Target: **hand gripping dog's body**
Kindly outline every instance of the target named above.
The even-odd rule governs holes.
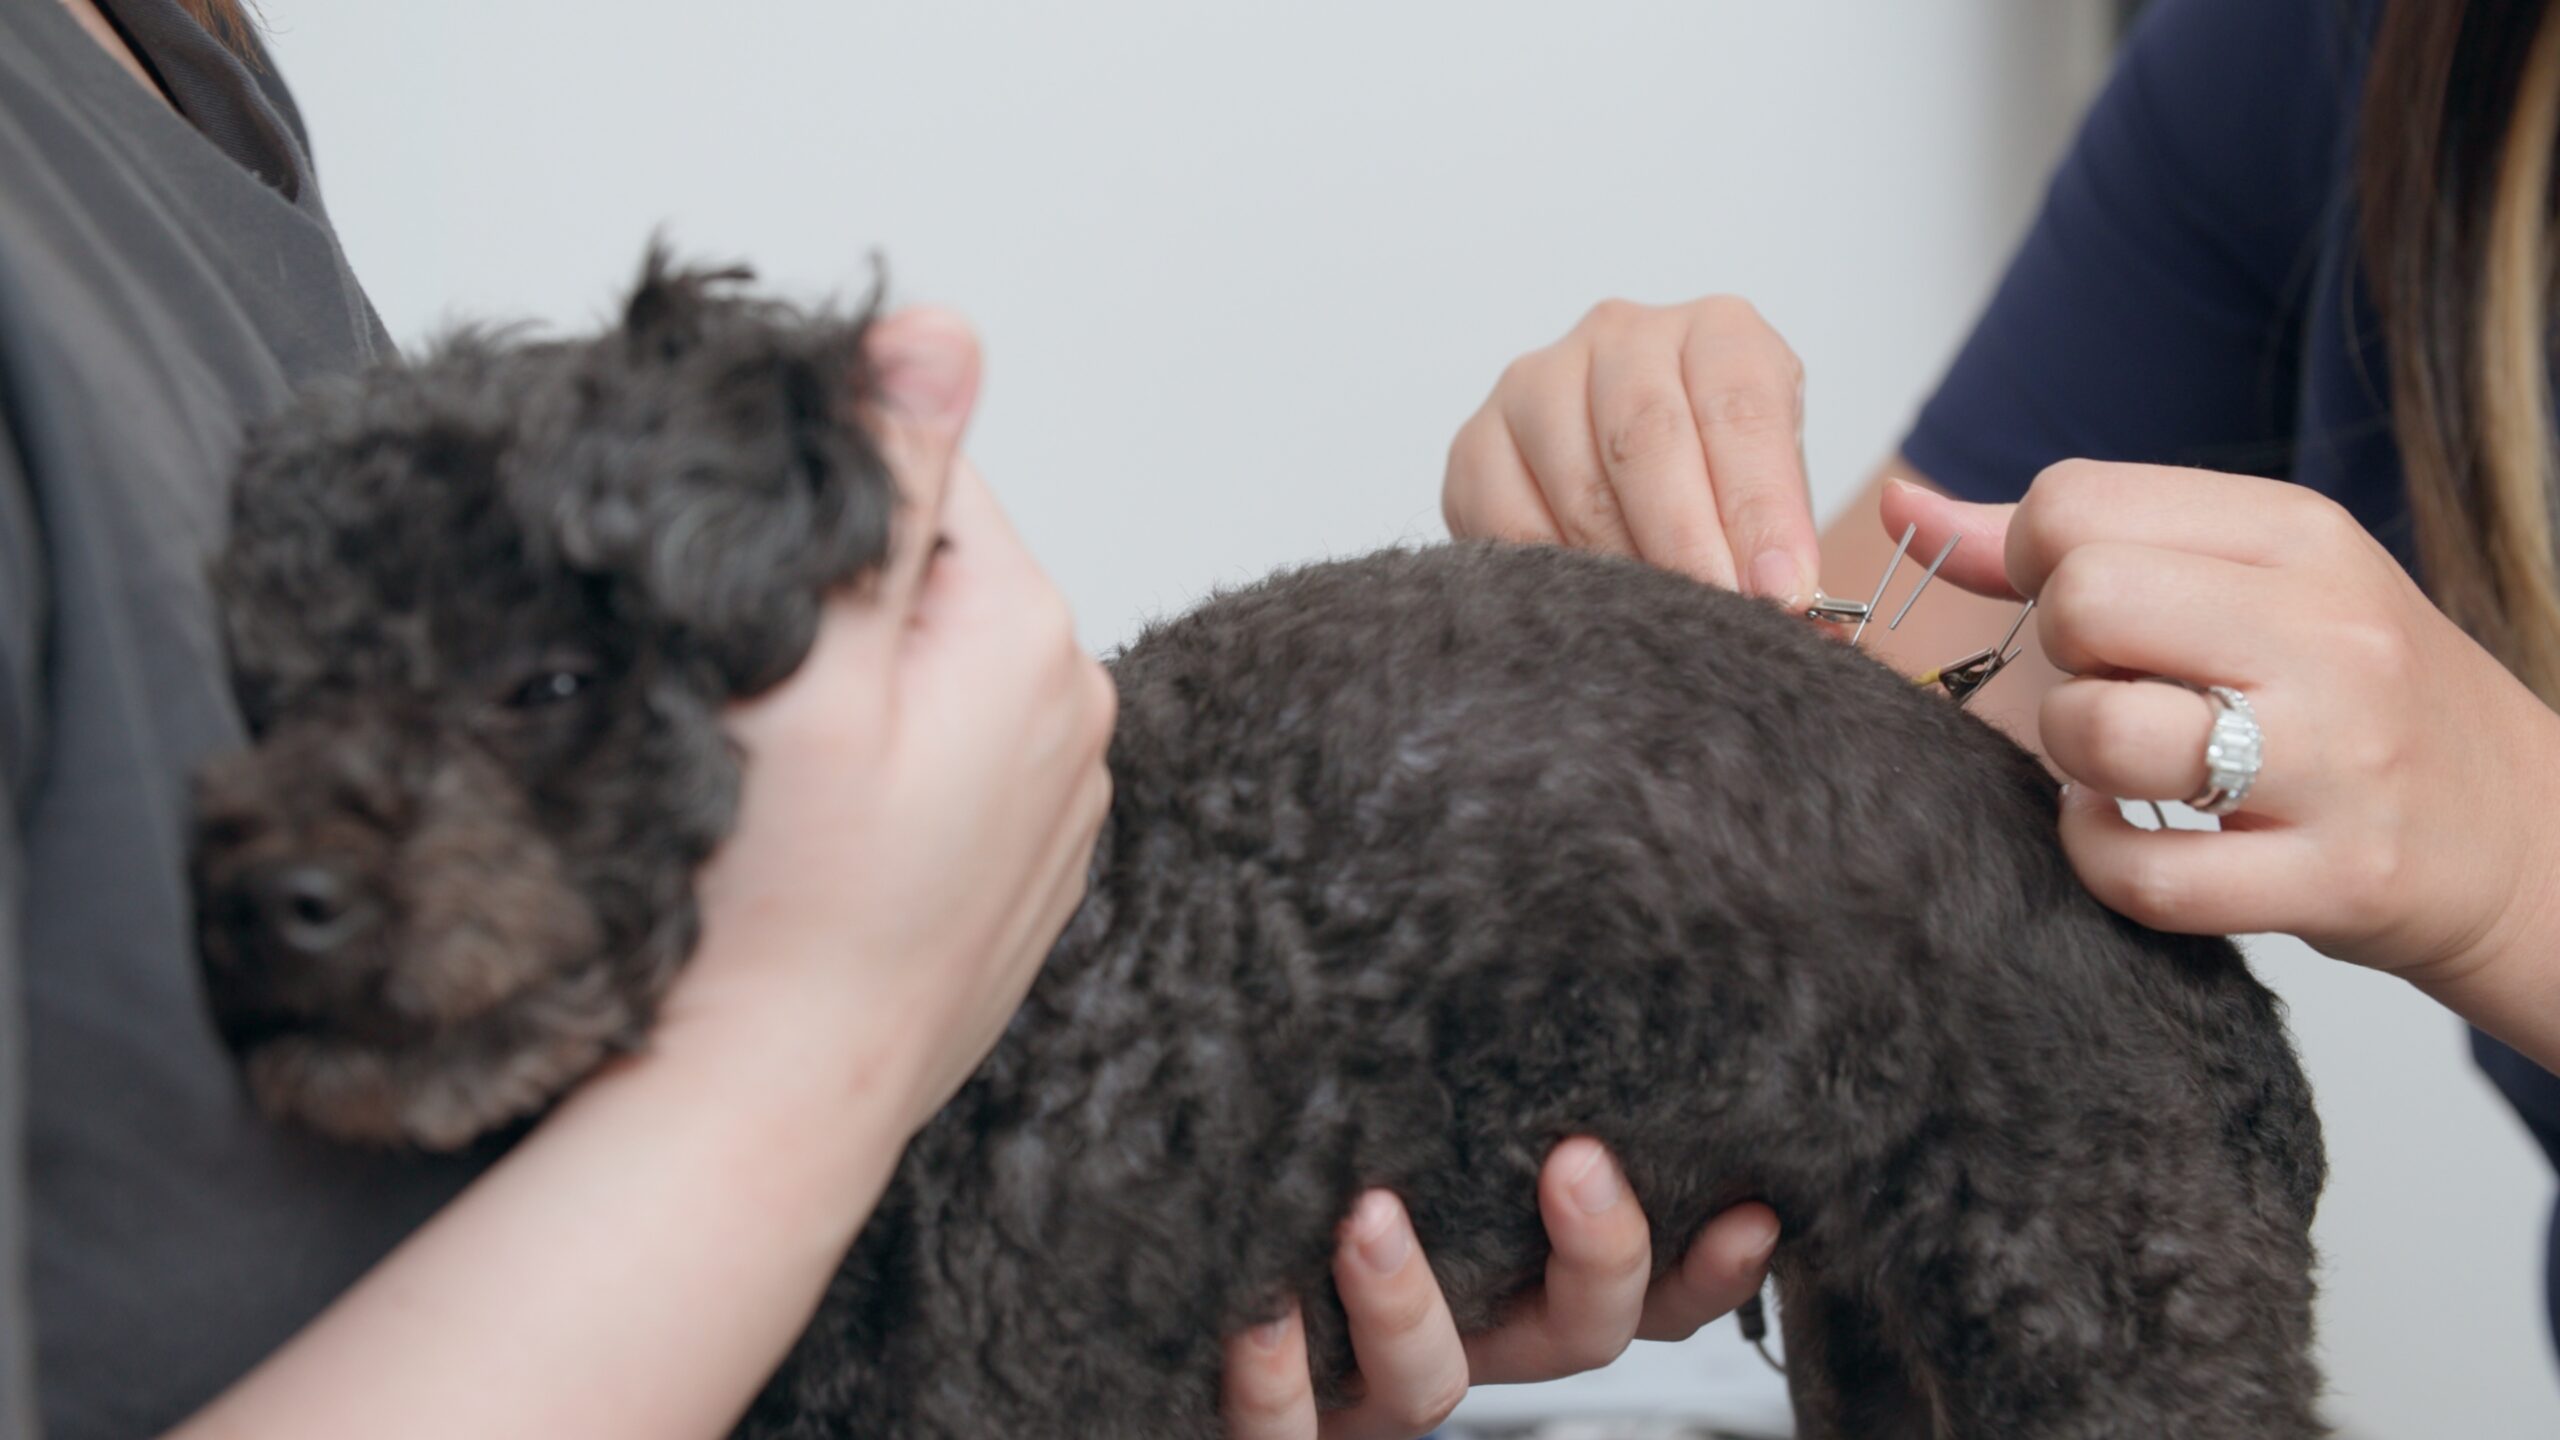
[[[2104,912],[2075,882],[2055,840],[2053,787],[2014,744],[1795,618],[1634,564],[1540,549],[1454,545],[1310,567],[1222,596],[1143,635],[1117,662],[1116,795],[1085,902],[995,1053],[916,1141],[810,1328],[741,1427],[749,1436],[1194,1437],[1216,1433],[1221,1338],[1303,1295],[1320,1382],[1339,1396],[1350,1359],[1327,1271],[1337,1225],[1364,1186],[1398,1191],[1462,1327],[1489,1326],[1542,1275],[1536,1170],[1557,1139],[1589,1133],[1620,1156],[1667,1265],[1718,1207],[1754,1195],[1774,1205],[1788,1372],[1806,1437],[2314,1436],[2309,1225],[2323,1170],[2317,1124],[2274,1004],[2226,942],[2159,935]],[[284,1115],[354,1139],[455,1145],[534,1113],[611,1049],[636,1044],[694,934],[687,881],[728,821],[735,779],[716,711],[796,664],[822,588],[878,562],[889,508],[884,473],[832,394],[855,383],[853,328],[715,297],[701,279],[652,273],[624,328],[586,345],[470,345],[307,401],[255,441],[220,578],[255,751],[209,774],[199,872],[212,988],[263,1100]]]

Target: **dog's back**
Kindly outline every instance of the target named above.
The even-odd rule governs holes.
[[[1489,1324],[1541,1274],[1535,1170],[1555,1140],[1592,1133],[1621,1156],[1668,1266],[1710,1213],[1746,1195],[1775,1205],[1788,1362],[1805,1435],[2312,1436],[2309,1220],[2323,1171],[2317,1124],[2276,1007],[2226,942],[2149,933],[2094,904],[2058,851],[2052,784],[2013,743],[1893,673],[1774,610],[1631,564],[1544,550],[1458,545],[1285,573],[1150,631],[1119,660],[1118,796],[1090,896],[1002,1047],[918,1144],[826,1314],[749,1424],[754,1433],[1004,1434],[1071,1422],[1079,1435],[1213,1434],[1220,1337],[1300,1293],[1322,1382],[1339,1394],[1351,1362],[1328,1271],[1335,1227],[1362,1186],[1398,1189],[1463,1327]]]

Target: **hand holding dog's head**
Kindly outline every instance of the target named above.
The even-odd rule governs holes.
[[[723,705],[784,679],[810,647],[826,590],[870,578],[890,560],[897,487],[862,421],[880,397],[867,319],[811,316],[730,293],[738,272],[680,272],[654,254],[616,327],[589,341],[534,343],[466,333],[405,370],[314,392],[255,434],[242,464],[231,542],[215,568],[236,685],[256,748],[209,766],[202,782],[196,880],[215,1008],[268,1106],[341,1137],[452,1146],[538,1108],[616,1048],[635,1043],[693,937],[692,876],[730,825],[738,772],[719,721]],[[930,547],[932,496],[901,514],[902,551]],[[959,427],[884,430],[896,445]]]

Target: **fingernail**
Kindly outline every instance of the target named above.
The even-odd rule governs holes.
[[[1782,601],[1789,608],[1795,608],[1802,600],[1803,581],[1801,572],[1793,558],[1781,550],[1762,551],[1751,563],[1749,574],[1752,593],[1758,597]]]
[[[1356,1210],[1353,1225],[1355,1246],[1364,1263],[1380,1274],[1392,1274],[1404,1264],[1412,1248],[1411,1232],[1404,1220],[1401,1205],[1390,1195],[1380,1192],[1364,1198]]]
[[[1780,1227],[1773,1222],[1768,1227],[1766,1237],[1753,1248],[1753,1262],[1755,1266],[1765,1266],[1773,1255],[1781,1237]]]
[[[1569,1193],[1579,1208],[1588,1214],[1600,1214],[1613,1207],[1624,1192],[1615,1169],[1604,1152],[1595,1146],[1580,1172],[1569,1184]]]
[[[1248,1333],[1249,1342],[1257,1349],[1266,1352],[1278,1351],[1287,1335],[1291,1318],[1285,1314],[1280,1318],[1251,1327]]]
[[[881,322],[889,331],[875,360],[881,393],[893,406],[917,418],[941,418],[966,407],[970,399],[971,354],[974,342],[965,324],[954,317],[931,315],[900,317]]]

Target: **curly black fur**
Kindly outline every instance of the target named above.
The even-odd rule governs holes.
[[[1149,629],[1118,661],[1117,794],[1084,904],[995,1054],[915,1143],[812,1325],[741,1428],[754,1437],[1214,1434],[1222,1337],[1301,1294],[1327,1398],[1355,1382],[1327,1264],[1349,1200],[1366,1185],[1399,1192],[1462,1326],[1491,1325],[1542,1273],[1535,1172],[1556,1140],[1590,1133],[1622,1157],[1665,1264],[1718,1207],[1759,1195],[1782,1216],[1782,1318],[1804,1436],[2315,1436],[2309,1226],[2324,1172],[2318,1125],[2274,1002],[2226,942],[2159,935],[2107,913],[2077,885],[2056,843],[2053,786],[1998,733],[1778,611],[1632,564],[1543,549],[1456,545],[1306,567]],[[621,329],[584,344],[469,342],[307,400],[255,438],[220,579],[254,750],[208,776],[200,875],[211,986],[267,1104],[338,1135],[449,1146],[536,1111],[612,1047],[636,1043],[694,933],[687,881],[729,821],[736,778],[718,707],[787,673],[807,644],[816,594],[878,562],[893,496],[855,421],[860,322],[794,316],[652,265]]]
[[[618,330],[593,344],[512,344],[488,333],[457,336],[426,362],[316,389],[253,438],[235,494],[232,535],[215,568],[239,699],[258,749],[211,765],[200,782],[197,866],[205,954],[219,1014],[268,1106],[342,1137],[449,1148],[540,1108],[614,1049],[636,1044],[696,933],[690,882],[733,818],[737,774],[717,720],[722,703],[787,676],[812,642],[823,592],[882,561],[894,493],[885,468],[851,413],[864,384],[860,324],[714,295],[729,275],[676,274],[655,254]]]

